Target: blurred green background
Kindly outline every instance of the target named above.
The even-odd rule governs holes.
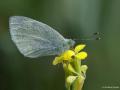
[[[64,37],[69,38],[75,38],[84,39],[85,37],[89,37],[95,32],[100,32],[102,39],[98,41],[94,40],[77,42],[78,43],[87,43],[86,51],[90,54],[89,55],[86,61],[83,61],[83,64],[87,64],[89,68],[87,72],[87,77],[84,85],[83,90],[109,90],[101,87],[108,86],[116,86],[120,87],[120,30],[120,0],[0,0],[0,90],[65,90],[64,79],[64,72],[61,65],[53,66],[52,63],[54,56],[43,57],[32,59],[27,58],[20,54],[16,47],[11,40],[9,32],[9,27],[8,23],[9,21],[9,17],[14,15],[25,16],[41,21],[49,25],[61,33]],[[116,90],[114,87],[112,90]]]

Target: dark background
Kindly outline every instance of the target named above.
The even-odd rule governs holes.
[[[87,45],[86,50],[88,52],[88,56],[87,60],[82,63],[89,65],[88,66],[89,68],[87,72],[87,77],[84,85],[83,90],[109,90],[101,87],[109,86],[113,87],[115,86],[120,87],[120,30],[120,0],[0,0],[0,90],[65,90],[64,79],[64,73],[61,65],[53,66],[52,63],[54,56],[42,57],[35,59],[31,59],[27,58],[20,54],[16,47],[11,40],[9,32],[9,27],[8,23],[9,21],[9,17],[14,15],[25,16],[41,21],[49,25],[61,33],[64,37],[69,38],[74,38],[83,39],[86,37],[90,37],[95,32],[100,32],[101,40],[98,41],[94,40],[77,42],[80,43],[84,43]],[[114,88],[111,90],[115,90]]]

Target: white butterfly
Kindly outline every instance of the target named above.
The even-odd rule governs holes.
[[[39,22],[30,18],[21,16],[13,16],[11,17],[10,18],[9,24],[10,26],[10,33],[13,41],[16,45],[19,50],[24,56],[34,58],[42,56],[55,55],[57,55],[65,51],[66,50],[67,50],[72,46],[73,46],[75,42],[74,41],[70,39],[66,39],[60,34],[55,30],[49,26],[41,22]]]

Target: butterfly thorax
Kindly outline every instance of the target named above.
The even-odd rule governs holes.
[[[71,39],[65,39],[65,41],[62,46],[58,48],[59,53],[57,54],[60,54],[66,51],[67,50],[68,50],[72,47],[73,47],[75,43],[76,42]]]
[[[68,45],[68,46],[73,47],[75,45],[75,41],[71,39],[66,39],[66,41]]]

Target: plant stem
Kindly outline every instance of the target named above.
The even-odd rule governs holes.
[[[67,90],[70,90],[70,87],[68,87]]]
[[[81,72],[81,60],[74,59],[73,64],[72,62],[73,67],[78,74],[77,78],[76,79],[72,84],[72,89],[69,85],[67,88],[66,86],[67,90],[82,90],[82,89],[84,82],[85,79]],[[68,70],[67,65],[65,63],[64,68],[66,77],[70,75],[69,71]]]
[[[80,75],[75,81],[72,86],[72,90],[82,90],[82,89],[84,82],[84,78],[80,78],[82,77]]]
[[[75,58],[74,63],[74,67],[77,73],[79,73],[79,75],[77,79],[75,81],[72,86],[72,90],[82,90],[82,87],[84,83],[84,77],[82,76],[81,69],[81,61],[80,60],[76,60]]]
[[[81,61],[76,59],[74,61],[74,67],[77,73],[81,74],[81,68],[80,70],[81,65]]]

